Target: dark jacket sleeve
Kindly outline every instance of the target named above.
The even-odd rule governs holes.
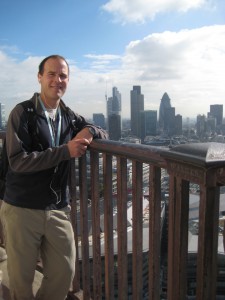
[[[77,133],[83,129],[83,128],[88,127],[92,127],[95,131],[95,135],[92,137],[95,139],[108,139],[108,133],[103,129],[99,126],[97,126],[91,123],[87,122],[85,118],[80,115],[76,113],[74,113],[75,120],[75,124],[77,132]]]

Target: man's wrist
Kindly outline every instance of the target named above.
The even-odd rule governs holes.
[[[94,128],[92,127],[87,127],[89,131],[92,135],[94,137],[96,134],[96,132]]]

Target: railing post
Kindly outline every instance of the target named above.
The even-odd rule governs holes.
[[[72,293],[75,293],[80,291],[80,270],[78,252],[79,254],[78,245],[78,238],[77,219],[77,203],[76,184],[76,176],[75,163],[75,159],[71,159],[71,167],[70,172],[69,183],[71,198],[71,222],[73,227],[75,244],[76,253],[75,270],[75,274],[73,282]]]
[[[176,225],[175,224],[175,210],[176,204],[175,199],[176,201],[175,194],[175,187],[174,189],[175,183],[175,177],[170,175],[170,189],[169,198],[168,219],[168,256],[167,287],[167,296],[168,300],[173,300],[174,295],[173,297],[174,292],[173,285],[175,281],[174,269],[175,259],[174,255],[175,247],[175,235],[174,230]]]
[[[132,267],[132,275],[133,295],[132,299],[142,300],[142,291],[143,281],[142,276],[139,275],[143,273],[143,259],[142,255],[143,247],[143,232],[142,234],[143,226],[143,203],[142,180],[143,174],[142,167],[142,163],[133,160],[132,167],[132,182],[133,188],[132,211],[132,218],[133,216],[132,224],[133,228],[132,243],[133,254]]]
[[[99,193],[99,154],[95,151],[90,152],[91,164],[91,192],[92,214],[92,226],[93,254],[93,298],[96,300],[102,300],[102,278],[101,274],[102,268],[101,261],[101,257],[100,234],[100,216]]]
[[[197,300],[210,300],[215,299],[216,295],[217,275],[217,266],[218,232],[218,225],[219,203],[219,187],[209,187],[201,186],[200,191],[199,223],[199,241],[198,246],[197,269]]]
[[[118,290],[119,300],[127,299],[128,287],[128,278],[127,274],[128,270],[128,266],[127,261],[128,261],[127,254],[128,256],[127,249],[127,160],[124,158],[117,158],[117,190],[118,212],[118,216],[117,220],[118,228],[118,282]]]
[[[161,231],[161,217],[160,219],[161,213],[161,169],[152,165],[150,166],[149,183],[150,183],[149,190],[149,299],[154,300],[160,300],[160,253],[161,235],[159,234]]]
[[[88,203],[87,184],[86,155],[85,155],[81,158],[79,158],[79,175],[80,197],[80,211],[81,233],[81,238],[82,246],[81,244],[82,262],[82,284],[84,287],[83,294],[85,299],[89,300],[91,298],[90,283],[90,274],[89,251],[88,228]]]
[[[114,300],[114,253],[113,232],[113,205],[112,200],[113,202],[112,195],[112,156],[105,153],[103,157],[104,161],[104,226],[105,248],[105,298],[108,300]]]
[[[172,300],[177,299],[181,300],[186,299],[186,289],[187,291],[186,283],[187,277],[186,270],[188,246],[188,221],[189,199],[189,186],[188,182],[183,180],[179,177],[175,177],[173,173],[170,173],[170,188],[169,211],[169,226],[168,235],[169,233],[168,242],[169,240],[168,249],[168,300]]]

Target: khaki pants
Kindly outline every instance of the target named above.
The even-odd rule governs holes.
[[[61,210],[40,210],[21,208],[13,206],[3,202],[1,209],[1,218],[5,235],[6,250],[8,257],[8,269],[11,295],[13,300],[29,300],[33,299],[44,300],[64,300],[72,282],[75,270],[75,251],[74,236],[70,220],[70,208],[68,207]],[[32,287],[37,260],[40,252],[43,265],[43,278],[41,286],[37,293],[36,297],[33,296]]]
[[[3,235],[3,231],[2,227],[1,218],[0,219],[0,244],[3,245],[4,244]],[[0,208],[1,210],[1,206],[3,201],[0,199]]]

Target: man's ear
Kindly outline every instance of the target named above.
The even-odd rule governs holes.
[[[41,77],[40,73],[37,74],[38,80],[39,84],[41,81]]]

